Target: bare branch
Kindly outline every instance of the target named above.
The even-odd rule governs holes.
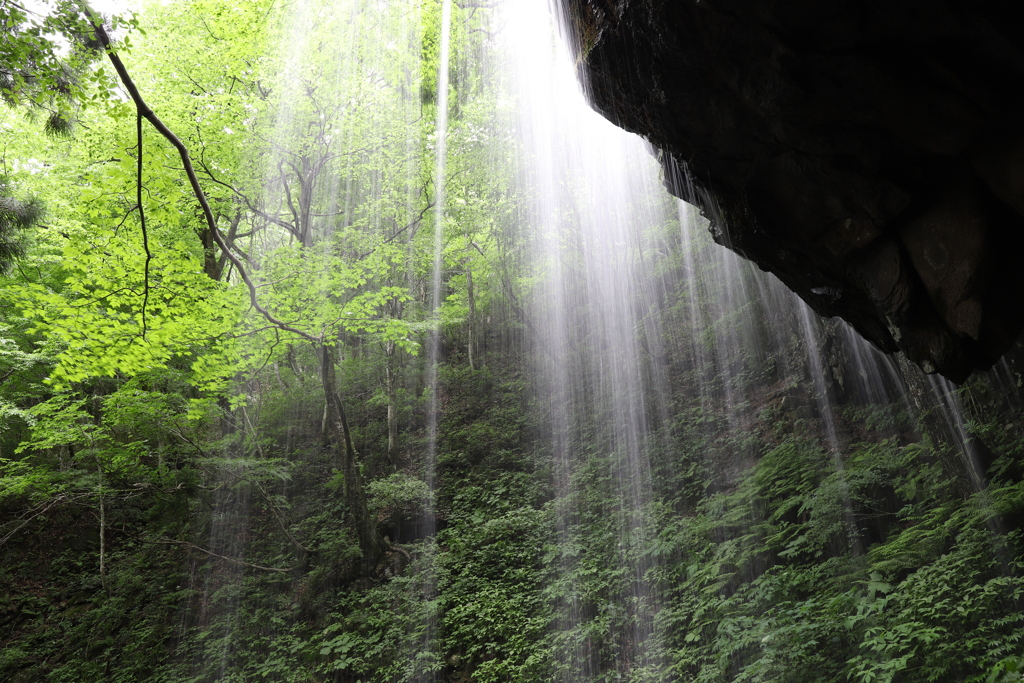
[[[278,162],[278,169],[281,175],[281,183],[286,196],[288,206],[292,214],[295,228],[293,232],[296,238],[302,241],[302,231],[306,228],[302,224],[300,215],[294,204],[292,196],[285,172],[282,167],[285,162],[283,159]],[[301,187],[302,175],[289,161],[289,164],[295,172],[299,179]]]
[[[210,180],[232,191],[238,198],[242,200],[250,211],[261,218],[271,223],[287,230],[292,234],[296,234],[296,228],[292,225],[257,208],[252,202],[249,197],[230,184],[217,178],[204,162],[200,161],[200,165]]]
[[[419,224],[423,219],[428,211],[436,205],[432,200],[422,209],[415,219],[397,231],[392,235],[383,241],[380,246],[388,244],[392,242],[403,233]],[[369,251],[357,256],[357,260],[361,260],[374,253],[379,246]]]
[[[20,518],[4,525],[11,524],[15,524],[15,527],[0,539],[0,546],[4,545],[11,538],[26,525],[36,518],[44,514],[55,506],[67,503],[71,503],[80,498],[89,497],[94,496],[93,491],[72,496],[65,494],[61,494],[36,506],[36,507],[23,513]]]
[[[141,111],[137,110],[136,124],[137,136],[137,156],[136,198],[139,215],[144,251],[146,256],[144,265],[143,300],[141,314],[141,337],[145,339],[147,329],[146,312],[150,292],[149,283],[149,272],[152,255],[149,245],[143,202],[143,136]]]
[[[195,549],[212,557],[245,567],[266,571],[280,573],[290,573],[299,567],[285,568],[279,568],[262,566],[218,554],[190,542],[163,538],[154,541],[138,538],[141,542],[166,545],[175,545]]]

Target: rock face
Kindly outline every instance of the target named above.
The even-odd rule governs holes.
[[[700,206],[716,228],[716,239],[778,276],[823,316],[840,316],[884,351],[900,350],[924,369],[961,382],[972,370],[988,368],[1012,345],[1024,326],[1024,25],[1010,0],[562,0],[569,30],[576,38],[581,75],[594,107],[615,123],[647,138],[660,152],[670,192]]]

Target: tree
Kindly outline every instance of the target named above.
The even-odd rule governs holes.
[[[261,345],[284,335],[286,349],[297,342],[310,342],[319,361],[328,432],[345,474],[346,497],[365,556],[372,563],[380,553],[380,540],[368,515],[355,451],[334,374],[335,348],[343,335],[370,335],[411,350],[415,348],[406,327],[381,314],[387,305],[408,299],[402,288],[382,283],[381,269],[393,270],[396,252],[373,230],[367,242],[361,197],[349,213],[317,209],[314,205],[329,170],[343,160],[358,174],[360,156],[393,152],[364,139],[357,148],[333,155],[331,129],[321,110],[311,129],[300,115],[298,130],[267,141],[282,153],[278,178],[270,183],[284,197],[276,207],[262,208],[275,201],[269,192],[245,189],[244,158],[229,166],[224,158],[199,160],[203,175],[221,189],[220,195],[206,195],[187,146],[149,105],[118,55],[105,27],[85,9],[94,32],[135,105],[134,145],[128,147],[130,158],[115,160],[102,184],[134,184],[134,193],[98,191],[93,219],[121,219],[112,232],[79,229],[70,233],[61,253],[70,271],[59,291],[27,283],[14,296],[41,328],[67,345],[51,378],[59,388],[100,375],[130,375],[166,365],[177,357],[194,357],[195,383],[215,392],[233,375],[264,358]],[[172,207],[186,202],[164,165],[169,154],[183,163],[191,192],[202,208],[201,251],[185,238],[189,217]],[[248,292],[248,303],[260,314],[256,319],[241,319],[236,287],[220,282],[225,258]],[[123,136],[128,133],[123,102],[111,105]],[[284,228],[294,245],[280,244],[267,231],[269,227]],[[345,252],[361,254],[351,267],[334,267],[334,261]],[[144,132],[145,119],[172,148],[163,147]],[[242,249],[237,240],[247,236],[264,240],[259,248]],[[300,103],[318,112],[314,90],[308,89]],[[200,101],[209,91],[193,78],[192,97]],[[195,133],[201,150],[209,137],[201,124]],[[236,228],[246,215],[252,229],[241,235]],[[218,245],[222,256],[211,264],[211,241]],[[217,224],[226,219],[230,222],[226,240]],[[241,119],[253,112],[241,111],[235,124],[242,129]],[[351,83],[364,88],[362,72]],[[219,178],[223,168],[236,184]],[[383,84],[369,82],[371,94]],[[133,225],[137,230],[121,232],[123,225]],[[231,333],[240,324],[249,331]],[[248,335],[249,347],[239,341]]]
[[[5,293],[60,349],[48,381],[60,393],[102,377],[128,378],[184,361],[204,398],[192,400],[197,409],[227,391],[233,381],[303,349],[316,359],[325,408],[323,426],[344,477],[345,496],[365,557],[373,562],[382,546],[366,507],[360,464],[335,367],[347,354],[380,363],[387,414],[387,455],[397,465],[402,358],[415,356],[425,331],[431,247],[427,230],[433,204],[431,121],[419,96],[421,70],[430,71],[417,51],[420,29],[414,8],[399,6],[358,13],[357,26],[319,5],[309,11],[323,13],[302,41],[307,59],[268,51],[268,36],[288,22],[270,20],[271,4],[197,1],[153,9],[151,33],[127,58],[160,56],[130,69],[97,15],[81,10],[132,101],[111,98],[65,155],[66,168],[52,178],[75,176],[78,182],[50,189],[66,196],[46,233],[59,264],[53,281],[24,282]],[[489,297],[480,279],[489,272],[489,227],[485,227],[486,173],[482,157],[452,171],[446,181],[461,204],[445,227],[445,287],[453,288],[441,317],[451,330],[466,322],[469,356],[479,355],[479,322]],[[466,124],[454,135],[481,153],[480,130],[464,101],[457,114]],[[195,35],[198,46],[218,56],[198,62],[181,57],[177,39],[184,31]],[[359,37],[342,59],[331,51],[345,30]],[[265,73],[293,69],[284,85],[267,87]],[[237,395],[231,405],[242,407],[247,399]]]

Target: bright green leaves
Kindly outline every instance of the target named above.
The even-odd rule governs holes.
[[[420,346],[412,337],[412,326],[408,321],[388,316],[385,311],[389,308],[412,300],[411,296],[404,287],[385,286],[376,290],[353,296],[343,307],[341,320],[345,332],[365,335],[382,342],[392,342],[404,351],[413,355],[417,354]]]
[[[35,429],[32,440],[21,445],[18,450],[51,448],[70,445],[94,446],[99,428],[85,409],[87,399],[81,398],[77,399],[67,395],[59,395],[30,409]]]
[[[332,668],[337,671],[343,671],[349,669],[361,661],[353,651],[372,647],[380,637],[375,634],[364,636],[350,632],[343,632],[322,643],[319,648],[319,653],[322,657],[329,658]],[[329,627],[324,634],[330,633],[337,630]]]
[[[427,0],[423,3],[421,23],[421,57],[420,61],[421,75],[420,98],[423,103],[435,103],[438,98],[438,75],[440,60],[442,0]],[[451,64],[455,64],[457,60],[451,58]],[[452,41],[452,45],[457,45],[457,41]]]
[[[72,238],[64,249],[66,274],[64,291],[52,291],[40,284],[28,284],[10,289],[5,295],[16,300],[42,333],[61,342],[64,347],[49,380],[57,387],[99,376],[132,375],[166,365],[172,358],[190,356],[217,344],[239,322],[240,308],[225,286],[208,279],[192,250],[182,243],[155,246],[148,284],[144,281],[143,264],[137,240],[116,235]]]
[[[431,506],[431,492],[427,483],[421,479],[415,478],[403,473],[395,473],[388,477],[370,482],[367,486],[368,505],[376,515],[397,516]]]
[[[265,283],[258,286],[260,300],[275,316],[315,337],[331,341],[343,333],[362,336],[374,341],[394,343],[409,353],[416,353],[419,345],[412,336],[412,325],[396,315],[405,303],[413,300],[406,287],[386,284],[398,264],[375,251],[362,259],[349,263],[337,257],[334,249],[304,248],[295,245],[278,249],[267,258],[267,269],[262,273]]]

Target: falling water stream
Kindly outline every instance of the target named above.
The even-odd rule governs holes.
[[[671,419],[668,372],[665,353],[688,357],[688,377],[707,415],[722,405],[735,447],[717,455],[718,486],[728,489],[758,458],[741,437],[751,429],[753,394],[772,386],[784,412],[819,427],[823,447],[843,482],[841,451],[851,438],[840,433],[836,415],[839,394],[848,405],[902,405],[908,414],[938,408],[978,489],[982,486],[953,386],[931,377],[925,406],[912,404],[901,370],[839,320],[824,321],[775,278],[710,240],[708,223],[692,206],[667,200],[655,158],[644,141],[613,126],[589,108],[575,76],[573,61],[554,24],[540,21],[546,10],[543,0],[505,3],[504,49],[517,111],[515,134],[521,145],[520,181],[530,201],[527,213],[539,278],[532,307],[536,365],[546,403],[559,509],[557,524],[566,572],[595,549],[578,548],[580,526],[593,522],[578,505],[581,482],[597,463],[607,470],[615,502],[605,514],[616,516],[610,554],[630,573],[628,593],[615,596],[625,629],[614,635],[618,675],[640,678],[658,669],[657,632],[661,598],[652,571],[655,560],[640,553],[650,532],[651,455]],[[594,680],[601,672],[600,658],[579,626],[586,619],[579,595],[568,600],[556,628],[570,636],[564,647],[561,681]],[[682,250],[683,284],[688,309],[673,321],[678,348],[662,348],[663,296],[657,274],[666,251]],[[846,510],[846,544],[853,553],[864,552],[848,492],[841,482]],[[679,223],[680,244],[664,244],[664,224]]]
[[[427,361],[427,384],[431,399],[428,411],[428,445],[427,482],[432,491],[435,485],[434,464],[436,456],[438,414],[437,381],[437,369],[440,347],[440,312],[442,289],[442,273],[443,269],[442,252],[444,238],[447,141],[449,98],[449,75],[451,19],[451,0],[443,0],[440,33],[440,54],[438,70],[437,110],[434,134],[435,145],[434,198],[434,242],[431,284],[431,315],[433,319]]]
[[[637,671],[657,664],[648,648],[659,608],[658,590],[649,577],[650,561],[641,554],[649,528],[645,515],[651,492],[648,449],[654,436],[649,427],[648,413],[665,414],[665,394],[657,391],[666,381],[664,375],[645,367],[643,341],[661,338],[660,331],[642,329],[657,322],[648,315],[656,308],[653,280],[644,277],[644,232],[671,219],[672,206],[660,185],[656,163],[643,141],[614,127],[587,106],[575,78],[571,58],[552,24],[537,20],[548,15],[544,2],[507,3],[505,37],[517,108],[516,135],[521,144],[520,178],[531,201],[527,213],[534,235],[534,261],[540,277],[533,303],[537,373],[543,380],[556,474],[556,497],[562,501],[557,520],[560,542],[566,548],[579,547],[579,533],[589,516],[580,506],[579,482],[599,460],[597,476],[607,477],[614,502],[606,513],[614,517],[605,549],[583,548],[565,554],[566,571],[571,573],[574,563],[594,562],[597,552],[628,569],[627,593],[615,596],[616,608],[627,614],[610,618],[625,625],[613,638],[621,645],[616,666],[621,671]],[[589,637],[582,634],[566,643],[562,680],[590,680],[600,673],[600,657]],[[558,628],[573,633],[587,616],[580,612],[581,596],[571,598]]]

